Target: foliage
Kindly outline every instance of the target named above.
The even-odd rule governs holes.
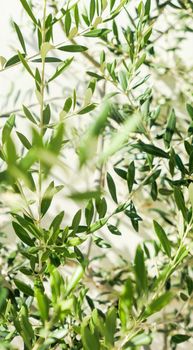
[[[0,321],[0,349],[31,349],[35,350],[58,349],[88,350],[107,349],[153,349],[158,335],[163,334],[164,349],[176,349],[180,343],[191,342],[193,325],[191,316],[193,285],[192,257],[193,195],[193,148],[192,137],[193,103],[191,91],[191,69],[180,61],[178,52],[187,33],[192,33],[193,1],[140,1],[133,4],[126,0],[112,0],[68,1],[63,4],[54,0],[43,0],[41,6],[27,0],[18,0],[32,29],[32,35],[36,42],[37,52],[31,56],[23,27],[13,21],[13,28],[18,40],[18,47],[11,58],[7,59],[1,56],[2,73],[17,66],[31,79],[33,104],[23,100],[18,110],[2,113],[3,123],[0,148],[1,166],[0,178],[2,199],[1,206],[5,207],[5,198],[11,198],[6,210],[13,229],[16,243],[13,248],[3,236],[10,234],[5,226],[1,230]],[[133,231],[140,239],[133,258],[129,259],[112,247],[113,237],[119,242],[122,236],[132,244]],[[166,55],[171,54],[175,67],[160,56],[158,43],[172,32],[175,38],[169,48],[164,47]],[[161,87],[160,82],[167,82],[171,75],[176,85],[171,97]],[[159,29],[159,20],[165,15],[170,23],[163,31]],[[53,94],[58,81],[64,89],[59,97]],[[74,74],[82,57],[84,61],[81,70],[81,76]],[[61,201],[63,207],[53,216],[54,204]],[[59,29],[64,37],[64,41],[59,43],[55,39]],[[107,260],[114,249],[113,263]],[[121,18],[125,18],[125,24],[119,25]],[[176,20],[179,29],[174,33]],[[72,80],[69,87],[69,73]],[[23,132],[22,122],[26,125]]]

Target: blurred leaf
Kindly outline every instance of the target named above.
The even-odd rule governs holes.
[[[112,346],[114,345],[114,341],[115,337],[116,327],[117,311],[115,307],[112,307],[108,310],[106,318],[105,330],[106,328],[105,336],[105,340],[107,345],[111,345]]]
[[[170,291],[165,292],[165,293],[158,297],[150,303],[150,304],[146,309],[145,313],[145,317],[148,317],[153,314],[160,311],[161,310],[170,303],[174,296],[172,292]]]
[[[101,110],[99,114],[92,124],[89,126],[87,131],[83,137],[80,143],[79,150],[80,165],[83,165],[87,160],[92,158],[96,152],[97,144],[97,140],[99,136],[103,131],[105,127],[108,115],[109,108],[108,104],[105,104]]]
[[[176,343],[174,344],[179,344],[184,342],[190,339],[192,337],[184,334],[175,334],[177,335],[173,335],[171,338],[171,342]]]
[[[138,293],[141,294],[147,291],[147,273],[145,265],[144,257],[144,253],[140,245],[138,245],[135,256],[134,263],[134,268],[136,277],[136,281],[138,289]]]
[[[68,296],[76,287],[81,279],[83,275],[84,271],[83,267],[80,264],[76,269],[72,276],[71,276],[68,284],[66,289],[65,296]]]
[[[15,124],[15,116],[13,113],[8,119],[5,124],[2,131],[2,143],[4,144],[9,136]]]
[[[128,141],[129,135],[132,132],[134,132],[139,124],[141,117],[138,115],[134,115],[126,120],[124,124],[121,127],[118,132],[114,133],[114,134],[111,139],[109,145],[105,147],[99,158],[99,159],[102,163],[104,162],[111,156],[115,153],[122,148],[125,142]]]
[[[48,321],[49,313],[49,302],[47,297],[41,289],[42,288],[35,287],[35,296],[37,300],[39,310],[41,317],[44,323],[47,319]]]
[[[6,288],[0,287],[0,313],[1,313],[6,301],[8,292]]]
[[[98,191],[87,191],[85,192],[75,192],[70,194],[69,197],[69,198],[80,201],[84,200],[88,200],[94,198],[98,198],[100,196],[100,192]]]

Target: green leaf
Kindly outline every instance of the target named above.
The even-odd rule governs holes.
[[[34,292],[32,288],[27,284],[22,281],[18,280],[19,279],[14,279],[14,282],[17,288],[26,295],[30,296],[34,296]]]
[[[29,246],[35,247],[34,246],[34,242],[30,237],[24,228],[17,223],[16,222],[12,222],[13,227],[16,234],[22,242],[23,242]]]
[[[76,287],[81,279],[84,273],[84,270],[82,266],[80,264],[76,269],[75,271],[70,278],[69,282],[66,289],[65,296],[65,297],[69,295]]]
[[[124,91],[128,90],[127,89],[128,84],[127,80],[127,76],[126,72],[122,71],[121,70],[118,74],[119,81],[121,86]]]
[[[116,187],[113,179],[111,175],[107,172],[107,182],[108,188],[112,198],[116,204],[117,203],[118,203],[116,191]]]
[[[175,112],[172,108],[172,110],[169,116],[167,123],[166,130],[164,134],[164,142],[167,148],[169,148],[172,138],[173,135],[175,130],[176,122],[176,117]]]
[[[129,137],[130,133],[135,131],[140,122],[141,118],[140,114],[135,114],[131,117],[126,119],[126,120],[122,125],[119,130],[119,132],[116,131],[113,135],[110,141],[108,146],[105,147],[99,158],[101,162],[101,163],[105,162],[108,158],[114,154],[123,147],[125,142],[127,142]]]
[[[116,1],[117,0],[110,0],[110,10],[111,12],[113,8]]]
[[[38,25],[37,21],[27,1],[25,0],[20,0],[21,3],[23,7],[27,13],[34,23],[34,24]]]
[[[56,189],[54,185],[54,181],[52,181],[47,188],[43,196],[41,203],[41,211],[42,217],[45,215],[49,208],[51,204],[53,197],[56,192]]]
[[[121,177],[122,179],[127,180],[127,172],[124,170],[120,168],[114,167],[114,171],[118,174],[117,175]]]
[[[5,288],[0,287],[0,314],[2,310],[3,309],[7,298],[8,290]]]
[[[89,231],[89,233],[92,233],[100,229],[101,228],[107,223],[108,219],[109,218],[103,218],[99,220],[90,226]]]
[[[6,144],[5,142],[6,147],[7,159],[7,164],[11,166],[15,164],[17,159],[17,155],[15,145],[12,139],[9,134],[6,140]]]
[[[88,50],[88,48],[84,46],[80,45],[64,45],[66,46],[62,46],[58,48],[59,50],[67,52],[83,52],[87,50]]]
[[[110,232],[115,235],[121,235],[121,233],[116,226],[109,224],[107,226]]]
[[[22,54],[18,51],[18,55],[20,60],[24,67],[33,78],[35,78],[33,73],[27,62]]]
[[[170,291],[165,292],[165,293],[158,297],[150,303],[150,304],[146,309],[145,313],[145,317],[148,317],[153,314],[160,311],[166,306],[170,303],[174,296],[172,292]]]
[[[81,327],[81,333],[82,339],[84,350],[92,350],[90,349],[100,350],[100,344],[98,339],[95,334],[91,333],[91,332],[88,326],[86,325]]]
[[[99,81],[104,79],[104,77],[94,72],[89,71],[85,72],[90,76],[96,78],[98,82]]]
[[[170,241],[169,241],[163,228],[154,220],[153,222],[154,226],[154,229],[158,237],[163,248],[165,252],[168,256],[169,257],[171,257],[171,246]]]
[[[171,338],[171,342],[176,343],[174,344],[179,344],[184,342],[190,339],[192,337],[184,334],[175,334],[177,335],[173,335]]]
[[[92,103],[94,104],[90,104],[85,107],[81,108],[77,113],[77,114],[82,115],[90,112],[96,108],[96,104]]]
[[[187,218],[187,211],[186,209],[184,197],[182,192],[178,187],[174,187],[174,195],[176,204],[179,211],[181,211],[183,216],[186,221]]]
[[[56,57],[46,57],[45,60],[45,62],[52,63],[64,62],[62,60]],[[38,59],[34,59],[30,62],[41,63],[42,63],[42,59],[40,58],[36,58]]]
[[[73,231],[77,232],[76,231],[80,223],[81,219],[81,210],[82,209],[78,210],[74,217],[72,221],[72,226],[71,224]]]
[[[65,21],[65,29],[66,35],[68,38],[70,30],[71,26],[71,16],[70,11],[68,11],[66,12]]]
[[[187,276],[186,279],[187,288],[189,296],[192,294],[193,290],[193,281],[191,277]]]
[[[24,342],[28,349],[31,349],[32,340],[34,337],[34,332],[31,324],[29,320],[28,308],[25,304],[21,306],[20,315],[20,317],[21,335],[24,341]]]
[[[163,158],[169,158],[169,154],[164,151],[161,149],[155,146],[150,144],[146,144],[142,142],[137,143],[139,144],[132,145],[132,147],[140,149],[141,151],[152,155],[155,156]]]
[[[14,125],[15,125],[15,116],[13,113],[8,119],[5,124],[2,131],[2,143],[4,144],[6,141],[8,137],[9,137]]]
[[[133,160],[128,167],[127,176],[127,182],[129,190],[130,193],[132,190],[135,179],[135,165]]]
[[[106,125],[106,123],[108,115],[109,108],[108,104],[104,104],[98,116],[94,120],[88,128],[87,132],[85,134],[80,143],[79,149],[79,153],[80,165],[82,166],[86,161],[91,159],[96,155],[97,149],[97,140],[99,136],[103,131]]]
[[[64,111],[67,113],[69,112],[72,106],[72,98],[70,97],[68,98],[67,98],[64,105],[63,110]]]
[[[7,61],[5,57],[4,56],[0,56],[0,71],[3,70],[5,66]]]
[[[48,321],[49,313],[49,301],[47,297],[44,293],[40,288],[36,287],[35,290],[35,296],[37,300],[38,307],[40,314],[41,318],[43,321],[44,323],[47,319]]]
[[[56,78],[63,73],[64,70],[72,63],[73,59],[73,58],[73,57],[66,60],[61,64],[57,67],[56,71],[48,81],[48,83],[55,79]]]
[[[132,340],[128,342],[124,345],[123,350],[125,349],[125,350],[134,348],[147,345],[150,345],[152,341],[152,337],[150,335],[143,333],[138,335],[133,338],[132,339]]]
[[[54,232],[58,230],[63,219],[64,215],[64,211],[61,212],[55,217],[50,225],[49,229],[51,230],[52,228]]]
[[[78,29],[80,19],[79,18],[79,13],[78,6],[79,5],[75,4],[74,11],[74,17],[76,26]]]
[[[25,147],[28,149],[29,149],[33,146],[31,144],[25,136],[21,133],[17,131],[17,134],[21,142],[24,146]]]
[[[119,312],[121,323],[125,326],[129,317],[133,318],[132,317],[132,309],[134,302],[134,291],[133,284],[130,278],[128,278],[124,284],[123,287],[123,289],[120,296],[119,303]]]
[[[87,191],[85,192],[74,192],[69,195],[69,198],[80,201],[87,200],[94,198],[98,198],[100,196],[100,192],[98,191]]]
[[[189,191],[189,197],[192,208],[192,213],[193,211],[193,183],[191,182],[188,189]]]
[[[42,62],[44,62],[49,51],[53,49],[55,47],[48,42],[44,42],[41,46],[40,52],[41,56]]]
[[[139,295],[140,294],[142,294],[142,292],[146,292],[147,290],[147,273],[145,265],[144,257],[144,253],[140,245],[138,245],[135,256],[134,263],[134,268],[136,277],[136,281]]]
[[[112,346],[114,345],[114,341],[116,329],[117,309],[116,311],[115,307],[112,307],[108,310],[106,318],[105,331],[105,340],[107,344]]]
[[[20,62],[19,56],[17,55],[12,56],[10,59],[8,59],[5,65],[5,68],[9,67],[18,63],[19,62]],[[25,56],[25,54],[22,55]]]
[[[50,119],[51,115],[51,112],[49,104],[48,104],[43,111],[43,124],[44,126],[49,124]],[[44,132],[46,131],[46,127],[44,131]]]
[[[95,14],[95,0],[90,0],[90,21],[91,23],[93,19]]]
[[[92,199],[90,199],[85,209],[85,217],[87,226],[90,226],[91,223],[93,218],[94,212],[94,207]]]
[[[193,107],[189,104],[187,104],[186,107],[187,110],[189,115],[190,115],[190,116],[193,121]]]
[[[98,197],[95,202],[97,213],[98,211],[99,217],[100,219],[104,217],[106,215],[107,209],[107,203],[105,199],[106,198],[100,198]]]
[[[59,124],[58,124],[49,143],[48,148],[48,150],[52,152],[52,153],[57,155],[59,154],[63,144],[64,129],[64,125],[65,124],[61,123]]]
[[[14,27],[16,32],[21,45],[25,54],[27,54],[25,43],[23,36],[20,29],[16,23],[14,22],[13,21]]]
[[[191,175],[193,172],[193,151],[191,151],[189,159],[189,171]]]
[[[110,32],[111,31],[105,28],[101,28],[99,29],[95,29],[91,30],[88,32],[82,35],[85,37],[99,37],[104,36]]]
[[[151,0],[146,0],[145,7],[145,15],[149,16],[151,8]]]

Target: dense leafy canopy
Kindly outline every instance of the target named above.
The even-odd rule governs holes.
[[[193,285],[192,256],[193,200],[193,100],[191,91],[192,77],[191,69],[178,55],[181,44],[192,30],[193,1],[183,1],[145,1],[112,0],[68,1],[61,7],[60,1],[44,0],[41,5],[41,11],[34,1],[18,0],[31,27],[33,37],[36,42],[37,52],[31,56],[24,28],[13,21],[14,34],[18,40],[18,46],[13,56],[7,59],[0,57],[1,71],[12,69],[16,65],[31,79],[33,104],[24,99],[18,109],[1,115],[3,122],[0,147],[1,168],[0,173],[0,185],[3,208],[5,195],[11,195],[11,202],[6,209],[14,232],[15,247],[10,247],[3,235],[9,236],[6,227],[1,229],[0,320],[0,348],[33,350],[64,349],[78,350],[155,349],[157,334],[163,334],[164,349],[176,349],[180,343],[191,342],[193,325],[191,316]],[[134,231],[139,242],[132,259],[113,248],[113,239],[126,240],[133,250],[132,238]],[[163,58],[159,51],[159,42],[170,37],[172,31],[173,41],[164,47],[164,54],[172,57],[172,64]],[[171,96],[164,92],[161,83],[171,84],[171,76],[175,85]],[[59,80],[64,89],[57,98],[53,92]],[[62,206],[53,217],[53,204],[61,201]],[[160,30],[159,22],[167,17],[168,25]],[[64,38],[62,43],[55,40],[60,29]],[[81,67],[80,76],[75,74],[78,63]],[[113,262],[107,261],[114,250]],[[24,120],[27,126],[24,131],[21,125]],[[69,87],[68,71],[72,80]],[[178,24],[175,34],[175,20]]]

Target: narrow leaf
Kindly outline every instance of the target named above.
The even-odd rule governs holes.
[[[27,13],[34,23],[35,24],[37,25],[38,24],[36,19],[27,1],[25,0],[20,0],[21,3],[23,7]]]
[[[27,54],[25,43],[23,36],[19,27],[15,22],[13,22],[14,26],[16,32],[21,45],[25,54]]]
[[[154,229],[158,237],[163,248],[165,252],[168,256],[169,257],[171,257],[171,248],[170,241],[169,241],[163,228],[154,220],[153,223],[154,225]]]
[[[118,203],[116,191],[116,187],[114,181],[112,177],[108,172],[107,174],[107,182],[108,188],[112,198],[116,204],[117,203]]]

